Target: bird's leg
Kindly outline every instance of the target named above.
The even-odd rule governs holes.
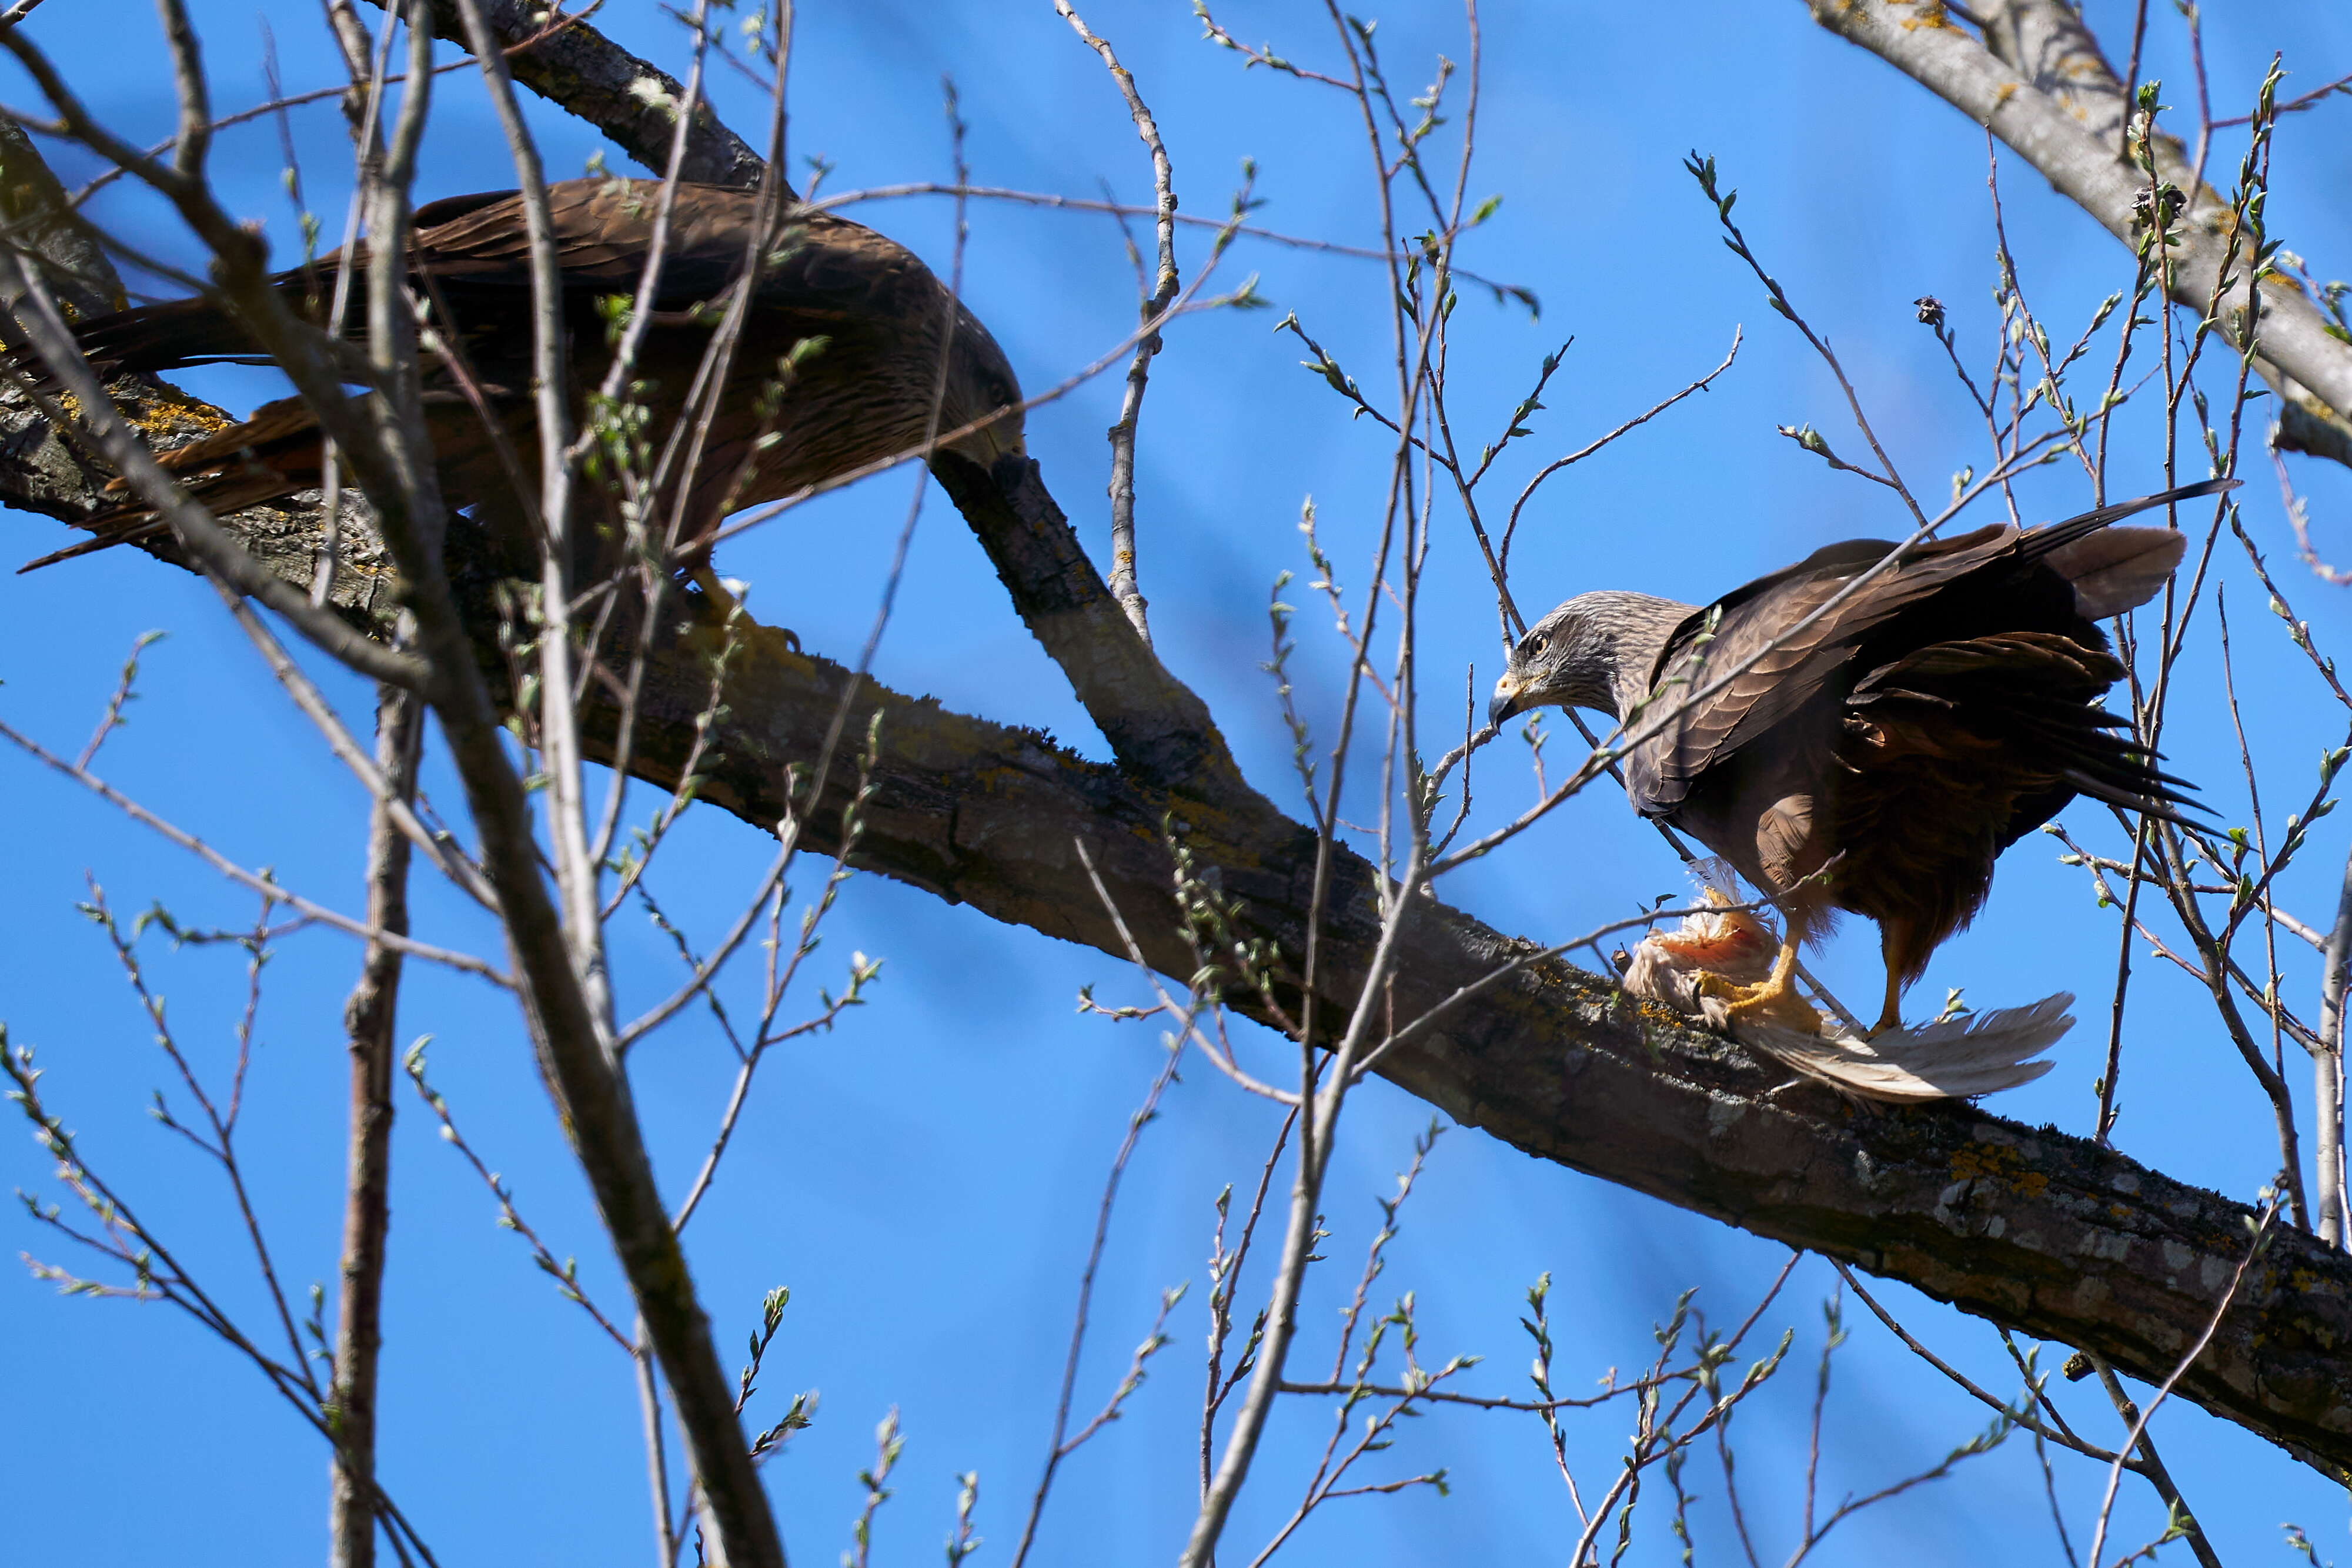
[[[1882,921],[1882,952],[1886,970],[1886,990],[1881,1016],[1869,1033],[1873,1036],[1904,1028],[1899,1008],[1907,983],[1901,950],[1909,945],[1910,930],[1906,923],[1890,919]]]
[[[742,610],[740,600],[727,589],[707,554],[688,572],[689,579],[700,591],[717,613],[718,619],[722,625]],[[802,652],[802,643],[796,632],[788,628],[775,627],[767,630],[784,638],[793,653]]]
[[[1904,1027],[1900,1013],[1900,1003],[1905,988],[1899,972],[1890,967],[1887,977],[1885,998],[1881,1016],[1869,1033],[1874,1037],[1885,1032],[1901,1030]]]
[[[1714,974],[1701,974],[1698,982],[1699,995],[1716,997],[1728,1002],[1727,1015],[1755,1021],[1772,1022],[1810,1033],[1820,1031],[1820,1018],[1794,990],[1794,974],[1800,949],[1811,925],[1811,910],[1791,909],[1788,913],[1788,929],[1780,943],[1769,977],[1759,984],[1738,985]]]
[[[1799,946],[1799,939],[1792,935],[1781,942],[1769,976],[1759,984],[1738,985],[1711,973],[1701,977],[1700,994],[1716,996],[1730,1002],[1729,1012],[1734,1016],[1769,1016],[1794,998],[1793,974]]]
[[[740,602],[725,586],[707,555],[689,571],[689,579],[700,591],[717,612],[721,621],[730,618],[741,610]]]

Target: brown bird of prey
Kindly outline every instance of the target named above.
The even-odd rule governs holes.
[[[682,549],[708,534],[724,511],[769,501],[921,445],[933,428],[983,467],[1023,447],[1019,389],[1003,354],[985,329],[912,253],[865,226],[789,205],[763,234],[758,192],[686,183],[677,188],[649,323],[633,374],[644,435],[657,455],[688,407],[720,317],[737,283],[759,266],[741,337],[716,394],[698,400],[709,422],[701,460],[646,508],[655,538],[679,515]],[[407,258],[407,284],[446,348],[423,355],[424,409],[445,500],[495,528],[521,519],[514,475],[535,500],[540,470],[532,399],[533,344],[530,246],[519,192],[446,197],[416,209]],[[548,187],[576,423],[617,352],[619,311],[635,297],[651,252],[659,189],[654,182],[591,177]],[[289,497],[323,483],[320,429],[299,399],[287,399],[162,458],[194,496],[219,513]],[[215,299],[200,297],[127,310],[79,323],[76,337],[102,376],[220,362],[269,363],[244,323]],[[23,570],[137,537],[162,526],[151,510],[128,495],[120,507],[86,519],[97,536]],[[275,278],[280,296],[323,326],[341,253]],[[479,396],[506,439],[514,466],[500,455],[473,397]],[[366,311],[356,303],[345,312],[344,338],[364,340]],[[611,516],[593,517],[585,534],[611,528]]]
[[[1595,709],[1621,721],[1633,744],[1623,759],[1627,794],[1639,813],[1687,831],[1779,903],[1788,924],[1769,978],[1749,987],[1722,986],[1734,1015],[1767,1019],[1790,1011],[1797,950],[1840,908],[1877,922],[1887,971],[1885,1008],[1873,1033],[1900,1028],[1899,999],[1936,949],[1982,905],[2000,852],[2059,812],[2077,794],[2169,818],[2184,797],[2096,700],[2125,673],[2096,623],[2152,598],[2181,559],[2186,537],[2171,528],[2107,527],[2139,509],[2229,488],[2219,479],[2110,507],[2032,531],[1999,525],[1909,548],[1882,570],[1893,541],[1836,543],[1701,608],[1633,592],[1598,591],[1570,600],[1531,627],[1513,650],[1490,705],[1490,723],[1545,704]]]

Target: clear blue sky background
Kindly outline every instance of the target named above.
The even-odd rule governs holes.
[[[1745,322],[1739,363],[1705,396],[1553,484],[1531,509],[1516,571],[1531,609],[1598,585],[1704,598],[1835,538],[1899,530],[1891,498],[1827,471],[1772,432],[1807,420],[1853,445],[1842,402],[1716,237],[1680,159],[1719,156],[1750,238],[1811,318],[1837,342],[1890,450],[1925,495],[1985,456],[1976,421],[1910,302],[1946,301],[1979,372],[1992,340],[1994,275],[1982,133],[1792,5],[1496,6],[1474,194],[1507,198],[1464,262],[1542,297],[1541,320],[1466,298],[1454,319],[1460,416],[1494,428],[1548,350],[1575,338],[1507,486],[1712,367]],[[721,1180],[690,1233],[694,1266],[731,1362],[768,1287],[794,1291],[754,1416],[813,1387],[819,1416],[767,1472],[790,1543],[802,1563],[831,1561],[860,1502],[874,1423],[899,1409],[907,1444],[877,1562],[929,1561],[949,1526],[956,1471],[980,1472],[983,1563],[1006,1561],[1039,1469],[1073,1300],[1107,1162],[1159,1064],[1150,1028],[1074,1016],[1082,984],[1139,1000],[1140,988],[1107,958],[861,878],[833,917],[826,979],[853,947],[887,960],[872,1005],[766,1068]],[[649,1542],[635,1397],[626,1363],[557,1297],[403,1085],[388,1310],[383,1474],[445,1563],[640,1562]],[[1141,555],[1160,649],[1210,700],[1255,778],[1281,796],[1286,747],[1259,663],[1275,575],[1303,567],[1295,520],[1310,494],[1345,580],[1358,587],[1387,448],[1268,331],[1283,309],[1382,385],[1381,271],[1369,263],[1244,244],[1224,264],[1260,275],[1276,312],[1196,319],[1155,366],[1141,447]],[[167,1309],[60,1298],[0,1277],[9,1561],[301,1562],[323,1552],[325,1453],[253,1374]],[[104,770],[124,789],[246,862],[345,908],[355,904],[363,801],[194,580],[123,551],[0,585],[0,715],[70,752],[98,715],[124,651],[150,627],[170,637]],[[264,1312],[215,1174],[142,1111],[166,1068],[98,932],[74,912],[93,874],[125,915],[160,900],[192,924],[236,925],[252,906],[185,857],[22,757],[0,758],[13,833],[0,903],[0,1009],[91,1158],[252,1324]],[[1787,1254],[1781,1249],[1460,1132],[1444,1137],[1374,1296],[1417,1292],[1424,1361],[1488,1356],[1465,1386],[1526,1391],[1518,1315],[1530,1281],[1549,1270],[1564,1393],[1654,1354],[1649,1327],[1695,1286],[1717,1326],[1734,1323]],[[834,188],[946,177],[939,78],[954,76],[981,183],[1148,197],[1147,166],[1101,67],[1044,3],[808,6],[800,33],[791,123]],[[1193,1290],[1130,1413],[1064,1469],[1040,1562],[1164,1562],[1190,1522],[1212,1200],[1253,1178],[1273,1120],[1203,1069],[1188,1072],[1129,1173],[1077,1403],[1090,1410],[1114,1384],[1159,1291]],[[1288,233],[1372,244],[1366,157],[1345,103],[1203,44],[1182,6],[1098,0],[1088,19],[1118,44],[1159,113],[1188,212],[1214,214],[1256,159],[1264,221]],[[1449,1467],[1453,1490],[1331,1504],[1297,1542],[1297,1560],[1368,1564],[1552,1561],[1575,1521],[1538,1426],[1528,1416],[1441,1414],[1413,1423],[1361,1480]],[[345,1072],[337,1020],[357,950],[335,936],[279,945],[259,1023],[244,1149],[284,1272],[332,1291]],[[509,1010],[463,979],[412,967],[403,1038],[431,1032],[436,1081],[559,1254],[575,1252],[592,1293],[617,1314],[625,1300]],[[1093,756],[1103,748],[935,492],[877,674],[900,690],[1051,731]],[[2266,1112],[2194,988],[2140,955],[2121,1145],[2174,1175],[2246,1199],[2271,1176]],[[1051,384],[1119,340],[1133,293],[1109,220],[983,205],[973,212],[966,292],[1032,389]],[[1682,884],[1657,838],[1600,789],[1465,873],[1448,897],[1508,931],[1559,940]],[[851,653],[868,623],[909,475],[897,475],[740,540],[720,562],[762,617]],[[1939,955],[1920,992],[1964,983],[1979,1006],[2105,992],[2114,915],[2030,839],[1975,929]],[[1931,1465],[1985,1416],[1853,1308],[1831,1398],[1821,1487],[1827,1503]],[[1818,1560],[1850,1563],[2063,1560],[2025,1441],[1842,1527]],[[2233,1564],[2285,1558],[2281,1521],[2307,1528],[2326,1556],[2351,1555],[2341,1492],[2258,1440],[2174,1405],[2157,1424],[2175,1476]],[[2280,633],[2242,559],[2218,557],[2236,617],[2239,685],[2278,817],[2344,722]],[[1807,1260],[1749,1343],[1792,1326],[1797,1361],[1735,1427],[1759,1554],[1793,1545],[1813,1359],[1832,1276]],[[1352,1102],[1327,1198],[1328,1274],[1305,1315],[1302,1369],[1328,1365],[1334,1312],[1429,1109],[1383,1083]],[[151,13],[130,0],[71,0],[29,24],[96,107],[138,138],[168,134],[167,80]],[[2068,332],[2126,286],[2127,259],[2015,161],[2003,161],[2011,237],[2036,308]],[[2315,268],[2352,266],[2350,104],[2327,104],[2285,127],[2272,230]],[[2297,91],[2352,68],[2352,21],[2329,7],[2214,8],[2209,51],[2220,113],[2241,113],[2273,48]],[[672,1191],[688,1180],[728,1083],[723,1044],[691,1019],[639,1051],[635,1089]],[[1490,603],[1458,521],[1442,528],[1423,628],[1433,724],[1451,724],[1460,670],[1496,668]],[[709,930],[750,891],[768,841],[708,810],[690,814],[655,884],[679,916]],[[1106,559],[1104,432],[1115,378],[1037,413],[1029,435],[1050,485]],[[243,977],[232,956],[149,942],[151,970],[190,1047],[217,1073]],[[1286,1406],[1229,1538],[1236,1562],[1280,1523],[1321,1444],[1328,1411]],[[509,183],[488,113],[465,76],[446,78],[424,194]],[[2176,703],[2174,753],[2229,821],[2247,821],[2201,641]],[[2317,634],[2340,644],[2352,614],[2302,573],[2259,454],[2243,493],[2254,534]],[[2002,1114],[2086,1130],[2101,1030],[2086,1023]],[[267,122],[226,134],[217,155],[236,209],[292,233]],[[1944,1355],[2005,1390],[2014,1385],[1991,1329],[1891,1285],[1885,1296]],[[1384,13],[1379,37],[1396,81],[1465,53],[1457,16],[1436,5]],[[223,110],[265,97],[247,7],[204,5]],[[343,211],[341,121],[330,104],[295,112],[311,204]],[[1313,7],[1236,8],[1228,23],[1307,65],[1336,58]],[[1570,1420],[1570,1455],[1589,1495],[1606,1489],[1630,1416],[1620,1408]],[[2284,883],[2286,904],[2324,925],[2347,832],[2340,818]],[[874,204],[856,214],[944,266],[945,202]],[[2352,479],[2297,459],[2324,549],[2351,549]],[[1295,673],[1322,720],[1341,664],[1323,621],[1303,616]],[[333,78],[305,7],[273,14],[289,87]],[[1735,1560],[1712,1456],[1693,1460],[1700,1561]],[[100,215],[160,253],[192,253],[148,201],[117,185]],[[656,933],[625,918],[619,960],[632,998],[670,983]],[[645,0],[620,0],[598,22],[641,48],[676,58],[675,36]],[[2079,1552],[2104,1472],[2057,1455],[2057,1484]],[[425,934],[488,950],[491,933],[437,888],[422,895]],[[2162,482],[2150,425],[2117,439],[2115,491]],[[1868,996],[1875,943],[1851,929],[1822,963],[1850,995]],[[2021,494],[2036,517],[2085,505],[2071,467],[2036,475]],[[596,141],[560,114],[537,115],[551,169],[571,172]],[[2171,15],[2154,20],[2149,72],[2193,103]],[[1677,1561],[1656,1481],[1628,1562]],[[1508,764],[1485,774],[1483,820],[1515,810],[1530,786]],[[2156,1532],[2161,1511],[2127,1479],[2116,1537]],[[239,407],[278,394],[241,371],[191,383]],[[2116,1434],[2094,1392],[2062,1390],[2073,1418],[2101,1441]],[[47,1162],[12,1138],[0,1179],[40,1189]],[[2109,0],[2090,19],[2121,49],[2131,8]],[[722,77],[721,103],[756,137],[751,97]],[[2296,1001],[2315,1011],[2310,955],[2291,956]],[[59,1258],[19,1213],[5,1243]],[[65,532],[12,519],[28,557]]]

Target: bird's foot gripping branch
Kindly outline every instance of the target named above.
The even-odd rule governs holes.
[[[1701,890],[1706,905],[1685,916],[1677,929],[1653,929],[1628,956],[1622,980],[1629,994],[1669,1008],[1730,1036],[1798,1074],[1858,1099],[1895,1103],[1968,1099],[2027,1083],[2048,1072],[2055,1063],[2042,1055],[2072,1028],[2071,997],[2063,994],[2028,1007],[1941,1018],[1925,1025],[1860,1034],[1833,1013],[1819,1010],[1786,990],[1764,1014],[1736,1015],[1732,1009],[1768,980],[1782,945],[1762,912],[1737,901],[1726,865],[1712,862],[1713,880]]]

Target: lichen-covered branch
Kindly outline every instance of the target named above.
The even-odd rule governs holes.
[[[1456,1010],[1433,1031],[1382,1056],[1378,1071],[1454,1116],[1537,1155],[1918,1288],[1978,1316],[2102,1355],[2132,1375],[2161,1380],[2201,1331],[2244,1254],[2249,1207],[2188,1186],[2084,1141],[1952,1103],[1858,1118],[1823,1090],[1774,1091],[1783,1077],[1735,1046],[1631,998],[1612,985],[1555,962],[1530,966]],[[1213,867],[1253,932],[1301,951],[1316,837],[1267,805],[1191,800],[1055,749],[1039,737],[906,698],[865,681],[851,722],[882,710],[882,745],[856,862],[989,915],[1125,956],[1074,846],[1082,841],[1150,961],[1181,979],[1194,965],[1177,922],[1161,819],[1172,820],[1199,864]],[[2352,1367],[2338,1352],[2352,1337],[2352,1260],[2300,1233],[2279,1233],[2179,1392],[2212,1411],[2333,1467],[2352,1467]],[[790,652],[777,634],[757,634],[738,664],[706,797],[756,823],[776,820],[787,766],[814,754],[846,676],[838,667]],[[1396,1016],[1412,1019],[1531,946],[1430,900],[1410,920],[1393,988]],[[689,743],[717,632],[695,632],[665,652],[639,742],[640,769],[656,781]],[[1324,949],[1331,998],[1353,996],[1379,926],[1371,867],[1343,853]],[[847,785],[810,822],[810,847],[827,847]]]
[[[1915,1287],[1984,1319],[2098,1354],[2130,1375],[2161,1380],[2209,1321],[2243,1253],[2249,1207],[2179,1183],[2082,1139],[2029,1128],[1962,1104],[1856,1117],[1823,1090],[1779,1090],[1783,1077],[1740,1049],[1559,962],[1543,962],[1494,984],[1423,1036],[1381,1055],[1379,1072],[1455,1118],[1536,1155]],[[1128,957],[1075,847],[1082,841],[1149,960],[1181,980],[1195,966],[1178,925],[1163,823],[1173,823],[1201,866],[1213,867],[1250,931],[1298,954],[1314,878],[1316,836],[1241,784],[1192,692],[1128,664],[1094,693],[1107,712],[1124,692],[1170,705],[1131,731],[1121,767],[1081,760],[1030,731],[956,714],[861,679],[849,726],[884,716],[857,864],[1003,920]],[[2179,1394],[2336,1473],[2352,1464],[2352,1259],[2297,1232],[2277,1232]],[[793,650],[782,633],[752,628],[734,657],[699,795],[766,831],[784,814],[787,769],[815,758],[849,674]],[[1033,505],[998,516],[991,554],[1008,573],[1060,561],[1061,602],[1032,617],[1050,648],[1101,648],[1132,629],[1073,540],[1043,528],[1050,502],[1031,469],[1005,476]],[[1532,948],[1432,899],[1416,902],[1393,984],[1396,1016],[1412,1018]],[[630,768],[667,789],[690,751],[723,633],[709,625],[682,632],[653,651]],[[1342,1007],[1360,985],[1379,925],[1373,868],[1343,850],[1336,861],[1318,988]],[[830,853],[853,783],[837,779],[808,821],[803,847]],[[26,411],[0,407],[0,451],[26,429]],[[610,715],[589,714],[588,752],[608,746]],[[16,500],[15,473],[0,467],[0,500]],[[390,608],[353,618],[388,632]],[[449,566],[461,585],[476,569],[459,556]],[[307,551],[278,557],[307,572]],[[967,471],[950,487],[992,478]]]

